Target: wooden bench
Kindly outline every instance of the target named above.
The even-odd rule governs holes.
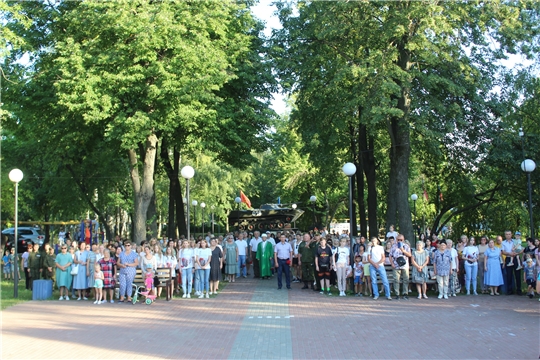
[[[172,275],[171,268],[164,267],[162,268],[157,268],[156,275],[159,280],[159,284],[156,288],[162,287],[161,288],[165,287],[167,292],[166,296],[166,300],[170,300],[172,297],[171,289],[170,285],[172,281]],[[137,268],[136,271],[135,277],[133,281],[133,285],[140,286],[145,286],[145,279],[144,274],[141,269]],[[117,281],[115,287],[119,287],[119,281]]]

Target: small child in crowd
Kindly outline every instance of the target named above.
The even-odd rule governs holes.
[[[355,295],[356,296],[363,296],[363,282],[364,272],[363,268],[362,257],[359,255],[355,255],[354,273]]]
[[[100,304],[102,303],[103,295],[103,285],[104,275],[102,271],[101,270],[101,266],[97,263],[95,264],[94,281],[94,285],[95,289],[96,299],[93,304]]]
[[[532,257],[531,259],[530,254],[526,254],[525,259],[526,259],[524,267],[524,280],[527,284],[528,288],[527,289],[527,296],[532,299],[534,296],[534,290],[536,286],[535,269],[535,265],[533,262]]]
[[[11,278],[11,264],[9,254],[10,254],[9,250],[5,249],[5,254],[2,258],[3,271],[5,279],[8,280],[12,279]]]

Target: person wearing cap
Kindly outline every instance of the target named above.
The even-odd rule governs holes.
[[[313,285],[314,277],[314,256],[313,251],[310,246],[311,242],[311,237],[308,232],[303,235],[303,239],[298,246],[298,263],[301,268],[302,282],[303,280],[304,285],[301,289],[307,289],[309,288],[308,284],[311,284],[311,288],[314,289],[314,283]]]
[[[268,240],[267,234],[262,234],[261,242],[258,243],[256,258],[258,262],[259,268],[258,274],[262,279],[266,279],[272,275],[271,268],[271,264],[270,260],[273,256],[273,249],[272,245]]]
[[[257,258],[258,245],[262,242],[262,238],[260,237],[260,233],[259,231],[255,231],[253,237],[250,242],[251,258],[253,262],[253,266],[254,278],[259,278],[260,276],[260,270],[259,261]]]
[[[287,289],[290,290],[291,286],[290,267],[293,255],[293,251],[291,245],[285,241],[286,239],[286,235],[281,233],[280,238],[280,243],[276,244],[274,254],[275,265],[277,269],[278,273],[278,290],[282,288],[282,275],[285,271],[285,277]]]
[[[532,259],[528,253],[526,256],[526,260],[523,268],[524,272],[524,282],[526,282],[528,287],[527,290],[527,296],[532,299],[534,296],[534,289],[536,288],[535,265]]]

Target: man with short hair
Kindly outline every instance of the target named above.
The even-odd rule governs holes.
[[[502,253],[506,256],[505,261],[506,274],[505,283],[507,292],[505,294],[510,295],[514,293],[514,288],[517,295],[522,295],[521,286],[521,270],[518,270],[517,265],[517,260],[514,260],[518,253],[515,252],[514,244],[514,240],[512,238],[512,232],[508,230],[505,233],[505,239],[502,243]]]
[[[301,268],[302,280],[304,284],[303,289],[307,289],[309,288],[308,284],[310,284],[312,289],[315,288],[313,283],[314,279],[314,254],[312,249],[310,245],[311,243],[311,237],[308,232],[303,235],[303,239],[300,243],[298,247],[298,263]]]
[[[238,260],[237,273],[236,275],[238,279],[241,275],[245,278],[247,277],[246,260],[246,253],[248,245],[246,241],[244,239],[244,234],[239,232],[238,237],[238,238],[235,242],[237,246],[238,250]]]
[[[292,260],[293,252],[291,245],[285,241],[286,239],[285,234],[280,234],[280,242],[275,246],[274,255],[275,265],[278,271],[278,290],[282,289],[282,273],[285,272],[285,277],[287,289],[291,291],[290,265]]]
[[[259,230],[254,232],[254,237],[251,239],[250,244],[251,258],[253,262],[254,278],[259,278],[260,276],[259,260],[257,258],[257,252],[259,243],[262,242],[262,237],[261,239]]]
[[[28,264],[30,275],[30,289],[33,290],[33,280],[39,280],[41,275],[42,267],[41,269],[42,263],[41,258],[42,254],[39,250],[39,244],[33,244],[33,252],[30,253],[28,259]]]
[[[404,243],[404,235],[398,233],[397,239],[397,243],[393,244],[389,256],[391,265],[393,269],[394,283],[394,289],[396,293],[396,299],[400,299],[400,292],[399,290],[401,279],[403,283],[401,298],[408,301],[409,275],[409,261],[408,259],[411,255],[411,251],[410,246]]]

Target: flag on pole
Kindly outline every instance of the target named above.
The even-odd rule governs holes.
[[[242,190],[240,190],[240,194],[241,202],[245,203],[248,207],[249,208],[251,208],[251,203],[248,197],[244,194]]]

